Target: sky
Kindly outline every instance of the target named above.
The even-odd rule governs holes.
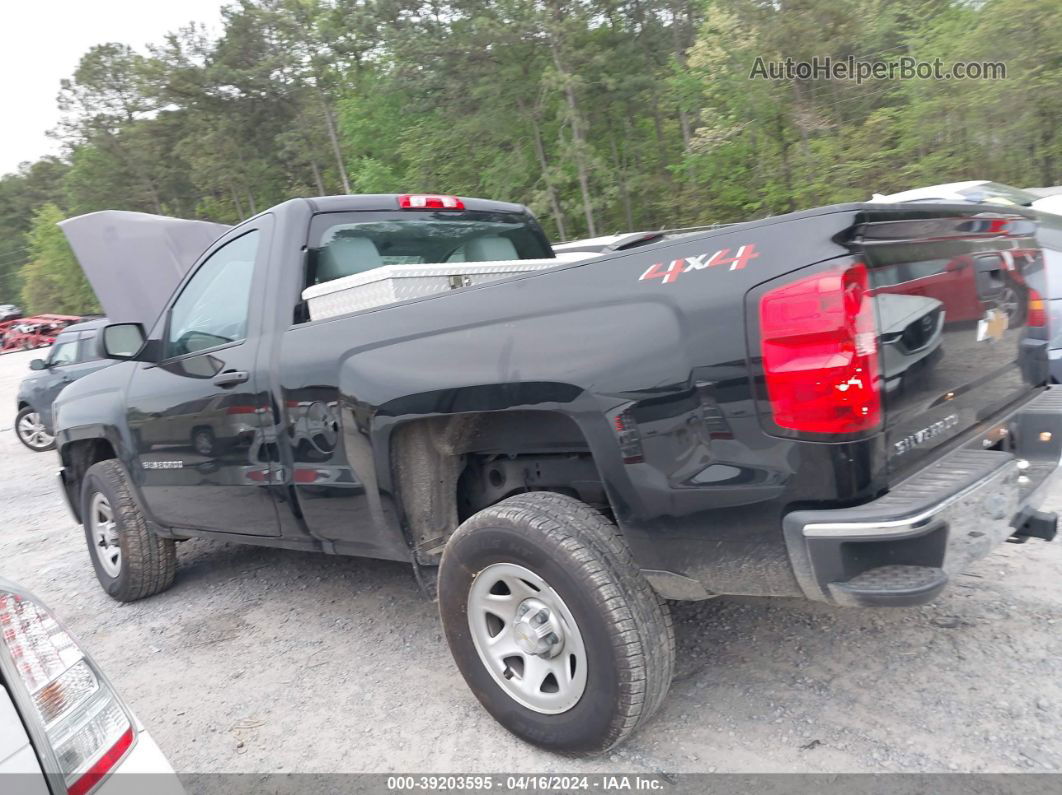
[[[144,53],[146,44],[160,42],[165,34],[193,21],[204,23],[215,33],[220,27],[220,10],[224,0],[24,0],[7,0],[0,11],[0,97],[3,103],[2,124],[0,128],[0,174],[15,171],[20,163],[60,152],[57,143],[46,136],[47,130],[55,127],[59,119],[56,101],[61,79],[72,75],[82,54],[93,45],[108,42],[123,42]]]

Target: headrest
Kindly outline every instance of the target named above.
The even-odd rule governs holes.
[[[465,261],[472,262],[513,260],[520,259],[512,242],[506,238],[498,236],[485,236],[470,240],[464,244]]]
[[[319,253],[316,272],[316,282],[320,283],[359,273],[382,266],[382,259],[374,243],[366,237],[341,237],[333,240]]]

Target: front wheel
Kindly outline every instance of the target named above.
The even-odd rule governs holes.
[[[15,429],[17,437],[26,447],[35,452],[43,452],[55,449],[55,443],[53,435],[49,432],[40,415],[35,409],[27,406],[21,409],[18,413],[15,420]]]
[[[96,576],[104,590],[117,601],[132,601],[152,595],[168,588],[175,578],[176,566],[175,541],[161,538],[152,532],[139,506],[134,499],[130,482],[124,466],[118,460],[105,460],[92,465],[86,473],[82,488],[81,504],[85,535]]]
[[[674,661],[674,637],[667,607],[641,575],[614,524],[585,504],[564,495],[538,492],[514,496],[474,515],[459,527],[446,546],[439,572],[439,604],[446,637],[457,665],[471,690],[496,720],[519,737],[553,751],[584,754],[605,752],[644,724],[662,702],[670,684]]]

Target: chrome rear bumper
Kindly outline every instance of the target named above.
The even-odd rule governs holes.
[[[1057,475],[1062,447],[1062,389],[1050,389],[1025,405],[1008,420],[1014,445],[1013,452],[962,448],[928,466],[880,498],[864,505],[844,509],[795,511],[784,518],[784,533],[793,568],[804,594],[811,599],[853,606],[907,606],[925,603],[935,598],[955,575],[1008,539],[1024,541],[1030,536],[1053,539],[1057,517],[1036,510]]]

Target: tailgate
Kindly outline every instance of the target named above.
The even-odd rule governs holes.
[[[878,325],[881,378],[890,479],[894,482],[942,453],[949,444],[1023,399],[1027,399],[1046,378],[1042,302],[1035,286],[1043,283],[1043,259],[1035,241],[1035,224],[1023,216],[1006,213],[979,213],[934,219],[896,220],[866,223],[861,235]]]

